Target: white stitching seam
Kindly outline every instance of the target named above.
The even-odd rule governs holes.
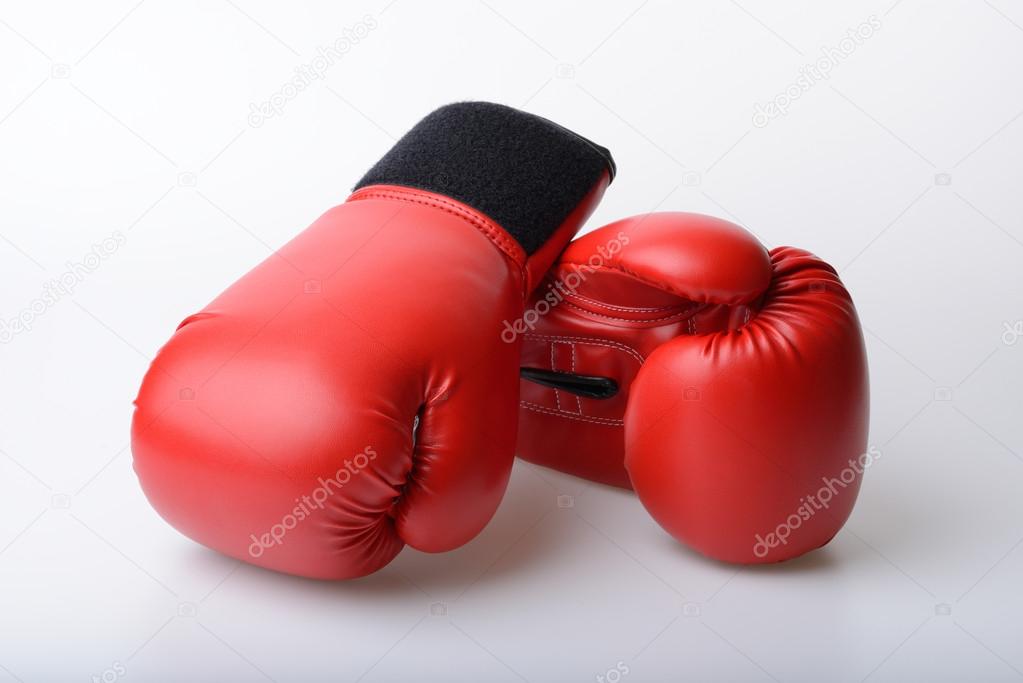
[[[571,292],[566,295],[571,298],[576,298],[599,307],[611,310],[642,313],[643,312],[655,312],[675,309],[692,306],[689,303],[658,307],[636,307],[618,306],[604,303],[587,297],[582,295],[577,292]]]
[[[549,408],[525,401],[520,401],[520,406],[532,411],[557,417],[581,421],[608,426],[622,426],[625,422],[620,419],[604,418],[600,418],[555,411]]]
[[[687,308],[684,310],[665,317],[637,320],[629,318],[616,317],[594,312],[573,303],[567,299],[562,302],[567,306],[580,311],[589,315],[611,320],[629,322],[640,322],[644,323],[659,322],[680,318],[692,312],[693,308]]]
[[[556,370],[554,353],[555,345],[559,343],[567,343],[572,345],[572,372],[576,371],[576,362],[575,347],[577,343],[582,344],[605,347],[625,353],[642,365],[644,361],[643,357],[636,349],[614,341],[596,338],[559,336],[551,335],[525,334],[524,339],[551,343],[551,370]],[[520,406],[530,410],[548,415],[609,426],[617,426],[625,424],[622,419],[612,418],[602,418],[583,415],[581,401],[576,397],[579,413],[572,413],[564,410],[561,406],[558,390],[554,389],[558,409],[556,410],[523,400],[520,401]]]
[[[552,341],[550,345],[551,346],[550,361],[552,371],[557,371],[555,358],[556,350],[556,346],[558,342]],[[557,405],[559,412],[561,409],[559,390],[555,388],[553,389]]]
[[[641,365],[645,362],[644,358],[636,349],[621,343],[599,338],[579,337],[548,335],[527,334],[523,338],[539,341],[562,342],[575,342],[600,346],[616,349],[625,352],[633,358]]]
[[[572,357],[572,369],[573,375],[576,371],[576,345],[573,341],[571,345]],[[580,397],[576,394],[575,397],[577,406],[577,410],[579,414],[583,413]]]

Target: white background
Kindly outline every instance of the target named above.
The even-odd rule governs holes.
[[[0,319],[32,316],[31,329],[6,336],[0,359],[0,680],[276,680],[594,681],[618,665],[629,670],[621,680],[1015,680],[1023,677],[1023,426],[1023,170],[1023,8],[1011,0],[819,2],[504,2],[270,2],[266,0],[129,0],[91,3],[4,2],[0,15]],[[432,557],[407,550],[389,567],[363,580],[329,584],[277,575],[224,558],[178,535],[149,508],[132,473],[128,437],[132,399],[150,358],[179,322],[335,203],[402,132],[434,107],[460,99],[488,99],[543,114],[613,149],[621,173],[589,226],[656,208],[699,211],[740,221],[770,246],[792,243],[835,263],[860,308],[870,360],[872,391],[871,445],[880,450],[849,525],[826,549],[781,566],[741,568],[711,563],[677,545],[653,523],[633,496],[518,463],[503,506],[484,534],[460,551]],[[324,46],[369,15],[376,26],[316,82],[258,128],[248,124],[250,104],[267,100]],[[764,127],[751,123],[755,105],[770,101],[872,14],[882,26]],[[125,242],[42,313],[26,314],[49,281],[63,276],[117,230]]]

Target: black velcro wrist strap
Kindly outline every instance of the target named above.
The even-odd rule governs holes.
[[[390,151],[367,172],[354,189],[375,185],[395,185],[420,189],[448,196],[476,209],[498,224],[516,239],[528,255],[540,248],[594,187],[605,172],[613,177],[615,167],[609,151],[548,120],[501,105],[483,102],[467,102],[447,105],[429,114],[400,139]]]

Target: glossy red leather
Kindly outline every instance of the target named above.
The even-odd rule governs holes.
[[[624,219],[589,233],[572,242],[532,298],[526,310],[542,308],[545,296],[557,301],[526,335],[522,355],[523,366],[614,378],[620,390],[611,400],[585,398],[523,380],[521,386],[518,454],[524,459],[596,481],[630,489],[631,485],[623,463],[625,410],[636,374],[653,350],[677,336],[720,330],[744,320],[766,288],[772,275],[767,251],[745,230],[714,217],[666,211]]]
[[[542,318],[523,349],[523,364],[614,377],[623,390],[609,402],[580,398],[523,381],[518,454],[527,459],[605,483],[632,487],[654,519],[676,539],[713,558],[736,563],[776,562],[803,554],[828,542],[850,515],[861,481],[868,426],[868,379],[862,335],[853,303],[832,267],[806,252],[784,246],[768,254],[736,225],[713,235],[723,222],[689,214],[658,214],[626,220],[630,242],[613,261],[616,267],[596,270],[578,291]],[[581,237],[565,252],[574,261],[612,239],[623,228],[620,222]],[[554,273],[566,274],[560,263]]]
[[[491,518],[505,490],[514,453],[519,345],[501,339],[502,322],[521,316],[530,269],[546,268],[596,205],[609,181],[606,175],[556,233],[557,250],[538,253],[541,263],[534,266],[511,236],[484,215],[448,197],[406,188],[376,185],[360,189],[182,323],[151,364],[138,395],[131,433],[135,470],[154,509],[186,536],[228,555],[275,570],[316,578],[347,578],[368,574],[387,564],[406,544],[431,553],[455,548],[473,538]]]

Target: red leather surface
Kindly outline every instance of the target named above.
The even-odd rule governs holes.
[[[771,273],[765,249],[748,231],[727,221],[707,215],[679,212],[658,212],[630,217],[585,234],[570,244],[559,261],[562,269],[590,266],[597,262],[601,273],[628,275],[634,280],[650,285],[646,295],[641,288],[605,288],[606,281],[600,278],[589,278],[579,290],[607,303],[634,307],[642,304],[635,297],[658,296],[658,292],[673,294],[690,302],[733,305],[749,303],[761,295],[770,281]]]
[[[623,462],[625,409],[636,373],[652,351],[675,336],[718,330],[743,321],[771,280],[768,252],[745,230],[716,218],[694,214],[664,212],[630,217],[589,233],[572,242],[526,308],[533,308],[552,291],[561,295],[548,314],[539,318],[525,339],[521,365],[614,378],[621,390],[614,398],[601,400],[584,398],[522,380],[518,455],[527,460],[610,485],[631,487]],[[574,287],[554,288],[555,281]]]
[[[523,348],[523,365],[614,377],[623,389],[612,401],[586,400],[523,381],[518,450],[523,458],[604,483],[633,487],[652,516],[675,538],[713,558],[738,563],[774,562],[794,557],[827,543],[846,521],[855,501],[863,470],[854,463],[866,449],[868,417],[868,380],[862,334],[852,301],[832,268],[807,252],[787,247],[771,251],[770,262],[749,234],[721,231],[717,242],[705,218],[682,213],[626,219],[634,237],[614,260],[621,268],[599,269],[584,283],[586,300],[571,296],[540,320]],[[573,261],[613,237],[621,222],[581,237],[566,252]],[[807,504],[826,486],[832,490],[824,506]],[[736,285],[731,294],[727,280],[732,276]]]
[[[858,319],[850,297],[831,268],[807,252],[789,247],[771,251],[775,275],[760,313],[740,330],[707,335],[678,337],[654,352],[635,382],[626,419],[626,465],[636,491],[649,512],[669,533],[702,553],[721,560],[740,563],[771,562],[792,558],[827,543],[846,521],[855,501],[862,477],[852,464],[866,449],[868,418],[868,385],[865,353]],[[834,490],[827,506],[803,518],[801,508],[826,485]],[[759,548],[757,538],[765,538],[787,525],[785,543]],[[854,472],[845,486],[828,482]]]
[[[344,578],[368,574],[389,562],[406,543],[428,552],[452,549],[472,539],[491,518],[506,487],[514,452],[519,344],[501,340],[502,323],[522,315],[524,280],[529,265],[517,243],[486,217],[446,197],[404,188],[377,186],[361,189],[239,280],[197,314],[186,319],[156,357],[140,388],[131,431],[135,468],[148,499],[166,520],[192,539],[241,560],[277,570],[316,578]],[[599,200],[608,181],[606,176],[558,232],[561,242],[568,241]]]

